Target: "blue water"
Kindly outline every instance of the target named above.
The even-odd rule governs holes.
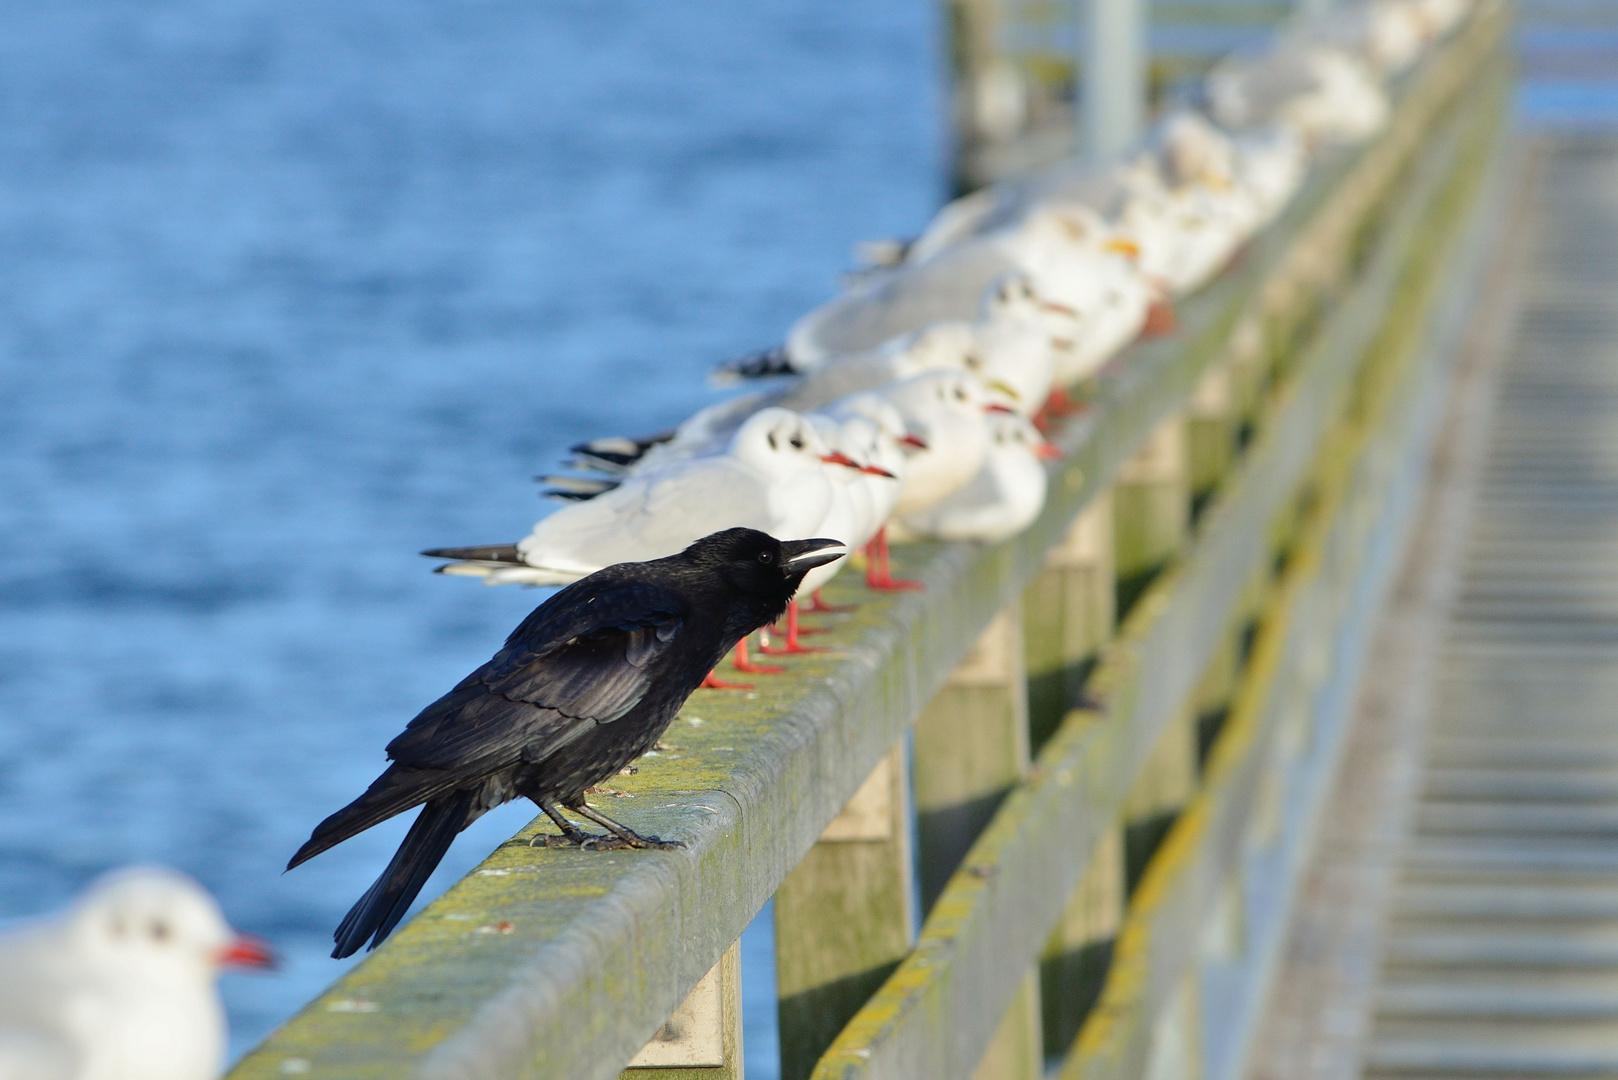
[[[0,918],[56,909],[102,869],[139,860],[180,866],[214,889],[235,925],[270,937],[289,962],[276,977],[226,979],[235,1054],[243,1051],[344,969],[326,958],[332,926],[385,862],[406,823],[379,828],[285,877],[279,870],[316,821],[362,790],[383,764],[381,747],[413,713],[490,653],[537,597],[430,575],[420,547],[516,539],[541,511],[529,478],[581,436],[657,429],[712,399],[701,377],[712,361],[776,340],[793,317],[829,294],[855,240],[916,231],[943,195],[939,65],[931,0],[413,2],[8,0],[0,19]],[[772,1074],[767,938],[748,949],[750,1072]],[[439,892],[530,816],[511,806],[463,836],[427,890]]]

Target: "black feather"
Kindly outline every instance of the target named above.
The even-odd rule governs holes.
[[[584,792],[650,749],[703,678],[740,638],[780,616],[811,563],[794,557],[842,545],[826,540],[780,542],[752,529],[730,529],[704,538],[674,557],[609,567],[559,591],[524,619],[492,658],[419,713],[387,747],[391,764],[363,795],[322,822],[290,862],[289,869],[393,815],[426,804],[388,867],[346,917],[335,936],[338,957],[380,942],[398,922],[458,832],[488,808],[519,796],[552,808],[581,806]],[[440,549],[429,554],[492,561],[511,548]]]
[[[430,802],[425,806],[387,867],[371,887],[350,910],[334,934],[333,958],[341,959],[351,955],[370,939],[373,947],[386,937],[401,919],[456,837],[472,818],[478,793],[477,789],[463,789]]]
[[[463,560],[510,563],[521,565],[522,561],[515,543],[452,548],[439,548],[423,550],[420,554],[427,557]]]

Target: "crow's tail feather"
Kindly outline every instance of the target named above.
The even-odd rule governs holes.
[[[404,916],[413,901],[456,837],[473,816],[473,808],[479,793],[476,788],[458,790],[428,801],[389,864],[376,881],[350,910],[334,934],[333,958],[345,958],[358,951],[369,940],[371,949],[381,943]]]
[[[385,820],[425,802],[452,786],[454,780],[447,772],[415,769],[394,764],[375,780],[361,796],[326,818],[314,829],[310,838],[293,856],[286,869],[290,870],[311,858]]]

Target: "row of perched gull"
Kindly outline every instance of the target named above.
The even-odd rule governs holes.
[[[1293,26],[1264,54],[1226,59],[1204,79],[1201,107],[1169,112],[1133,152],[1105,166],[1067,164],[1021,182],[997,185],[948,204],[913,243],[887,245],[889,258],[858,275],[847,291],[798,320],[782,346],[722,367],[720,377],[760,387],[701,411],[672,430],[643,438],[603,438],[575,446],[571,473],[541,478],[564,504],[516,544],[434,549],[424,554],[453,560],[438,570],[495,584],[563,585],[610,564],[664,556],[723,526],[747,526],[778,536],[829,536],[867,552],[866,584],[875,590],[910,587],[888,572],[889,540],[999,541],[1024,530],[1043,509],[1052,446],[1042,434],[1052,418],[1075,408],[1065,391],[1093,375],[1138,337],[1173,329],[1173,303],[1209,283],[1294,197],[1314,157],[1373,136],[1389,117],[1388,85],[1461,21],[1467,0],[1372,0]],[[840,562],[813,573],[804,588],[816,611],[825,609],[817,591],[844,565]],[[783,645],[766,652],[801,652],[794,604]],[[741,670],[764,670],[747,662],[745,641],[736,661]]]
[[[967,197],[945,208],[921,237],[794,326],[784,346],[730,367],[731,376],[763,379],[762,388],[710,408],[654,439],[602,439],[578,447],[575,474],[552,479],[552,492],[568,502],[517,545],[447,551],[447,571],[499,583],[574,584],[531,613],[494,658],[417,716],[387,748],[391,764],[361,797],[320,824],[294,865],[399,812],[424,807],[393,860],[336,931],[337,956],[380,942],[399,921],[456,834],[486,809],[518,796],[533,799],[563,833],[535,839],[584,847],[678,847],[680,842],[642,836],[587,805],[584,793],[649,749],[730,643],[781,615],[794,595],[815,595],[853,547],[868,546],[867,584],[899,589],[884,560],[886,539],[999,540],[1026,528],[1044,504],[1048,446],[1040,425],[1069,406],[1062,391],[1094,373],[1139,335],[1170,323],[1173,302],[1208,282],[1295,194],[1314,155],[1371,136],[1388,118],[1386,85],[1462,19],[1466,0],[1373,0],[1287,31],[1267,54],[1224,61],[1205,79],[1205,109],[1170,114],[1134,154],[1107,168],[1064,168]],[[0,1080],[206,1080],[220,1071],[226,1038],[214,977],[224,967],[269,965],[265,944],[233,932],[206,891],[174,872],[141,867],[104,878],[69,912],[0,936]],[[562,810],[600,824],[609,835],[585,835]],[[790,611],[787,649],[798,648]]]

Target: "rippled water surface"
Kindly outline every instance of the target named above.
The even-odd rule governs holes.
[[[235,924],[271,937],[290,962],[278,977],[225,981],[237,1054],[343,970],[326,958],[331,928],[388,857],[406,823],[379,828],[285,877],[279,870],[315,822],[359,792],[382,766],[381,747],[415,711],[488,655],[537,595],[431,576],[422,546],[516,539],[542,509],[529,478],[580,436],[657,429],[712,398],[701,377],[712,361],[777,339],[792,317],[829,293],[855,239],[915,231],[942,197],[934,10],[927,0],[654,3],[649,0],[437,3],[406,0],[10,3],[0,15],[0,918],[57,908],[103,868],[146,859],[185,868],[215,890]],[[439,892],[530,815],[515,806],[484,820],[458,843],[427,891]],[[768,1000],[768,969],[749,967],[750,999]]]

